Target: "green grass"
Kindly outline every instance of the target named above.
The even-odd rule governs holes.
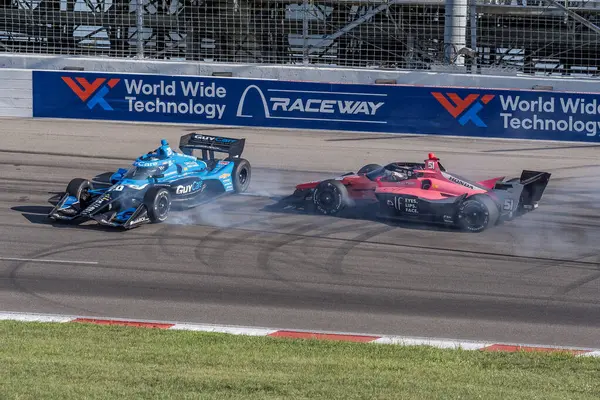
[[[495,353],[472,351],[443,350],[426,347],[414,347],[268,338],[80,324],[52,324],[13,322],[0,322],[0,399],[229,399],[511,399],[600,399],[600,359],[588,357],[575,357],[565,354]]]

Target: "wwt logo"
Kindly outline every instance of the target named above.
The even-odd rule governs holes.
[[[112,111],[113,109],[103,97],[121,80],[116,78],[109,79],[105,78],[97,78],[92,82],[88,82],[86,78],[80,77],[73,78],[69,77],[62,77],[62,79],[77,96],[84,102],[85,102],[89,109],[93,109],[97,105],[108,111]]]
[[[262,116],[267,119],[276,119],[343,122],[358,123],[383,124],[388,123],[377,118],[377,114],[384,105],[387,94],[373,93],[362,93],[271,89],[266,90],[267,94],[274,94],[268,98],[261,88],[256,85],[248,85],[242,94],[237,107],[236,117],[247,118]],[[256,94],[251,96],[251,100],[247,100],[249,94]],[[260,101],[254,101],[257,96]]]
[[[488,127],[479,116],[478,112],[496,96],[492,95],[485,95],[481,96],[478,94],[470,94],[463,99],[455,93],[446,93],[446,95],[439,92],[432,92],[432,94],[441,105],[455,118],[459,117],[458,122],[464,126],[470,121],[479,127]]]

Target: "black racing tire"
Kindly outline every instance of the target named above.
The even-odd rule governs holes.
[[[489,197],[485,195],[477,195],[470,197],[461,203],[457,211],[457,225],[462,230],[474,233],[478,233],[483,231],[489,227],[496,225],[500,215],[498,208],[494,201]]]
[[[350,205],[351,201],[346,187],[339,181],[331,179],[329,180],[325,180],[318,184],[313,193],[313,197],[314,211],[321,214],[328,215],[335,215],[340,213],[344,209]]]
[[[148,217],[152,223],[160,223],[165,221],[171,208],[171,195],[167,189],[160,187],[152,187],[144,195],[143,203],[146,208]]]
[[[245,192],[248,188],[250,184],[251,176],[251,166],[249,162],[245,159],[236,160],[235,165],[233,169],[232,178],[233,186],[236,193],[241,193]]]
[[[366,174],[377,169],[381,168],[382,166],[378,164],[368,164],[359,169],[360,170],[356,173],[359,175],[364,174]]]
[[[90,204],[92,203],[92,196],[89,192],[89,190],[93,190],[93,184],[88,180],[80,178],[73,178],[69,183],[66,189],[66,193],[70,196],[76,197],[78,200],[82,209],[86,208]]]

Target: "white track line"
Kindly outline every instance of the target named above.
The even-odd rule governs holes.
[[[74,317],[68,316],[59,315],[43,314],[23,313],[15,312],[0,312],[0,320],[14,321],[27,322],[51,322],[66,323],[72,321]]]
[[[22,258],[12,257],[0,257],[0,261],[13,261],[28,262],[45,263],[68,264],[96,265],[99,263],[96,261],[85,261],[65,260],[43,259]]]

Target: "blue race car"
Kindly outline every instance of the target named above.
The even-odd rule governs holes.
[[[245,139],[236,139],[192,133],[181,137],[179,147],[183,155],[172,150],[166,140],[161,140],[161,146],[154,151],[137,158],[130,169],[119,169],[110,176],[110,186],[95,188],[89,180],[78,178],[72,180],[68,185],[66,191],[57,202],[57,196],[49,200],[56,205],[48,215],[51,220],[70,221],[82,221],[92,219],[103,225],[130,229],[149,222],[160,223],[166,220],[171,209],[182,209],[194,207],[226,194],[245,192],[250,184],[251,167],[248,161],[240,157],[245,145]],[[215,159],[215,152],[229,154],[225,159]],[[193,156],[193,150],[202,150],[202,157]]]

